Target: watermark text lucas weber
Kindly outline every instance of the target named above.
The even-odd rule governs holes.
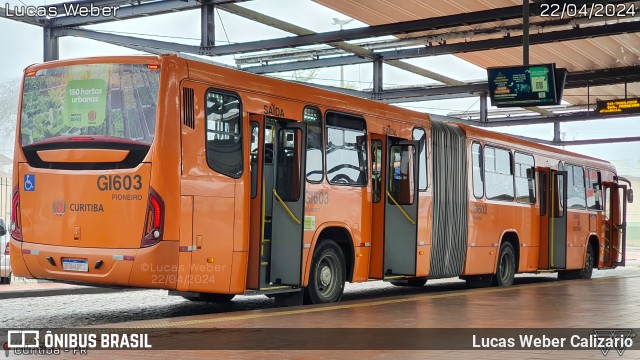
[[[47,17],[51,18],[61,16],[103,17],[116,17],[119,7],[115,6],[98,6],[91,3],[66,3],[62,4],[62,7],[50,6],[39,6],[17,5],[13,6],[5,2],[4,9],[7,17]]]

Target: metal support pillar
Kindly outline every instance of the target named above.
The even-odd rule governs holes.
[[[559,143],[562,141],[561,137],[561,133],[560,122],[557,122],[557,121],[553,123],[554,127],[554,131],[553,142],[555,143]]]
[[[52,28],[44,27],[43,30],[43,61],[47,62],[48,61],[53,61],[59,59],[59,38],[53,36]]]
[[[487,93],[485,92],[480,94],[480,120],[479,118],[480,125],[485,125],[488,121],[488,110],[487,97]]]
[[[211,4],[206,4],[201,6],[201,47],[214,46],[215,44],[215,5]]]
[[[383,92],[383,62],[381,58],[378,58],[373,61],[373,95],[375,99],[378,99],[380,94]]]
[[[523,0],[523,65],[528,67],[529,63],[529,0]]]

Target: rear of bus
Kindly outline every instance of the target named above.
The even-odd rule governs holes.
[[[172,141],[163,141],[162,131],[171,131],[170,127],[162,126],[162,94],[170,92],[161,81],[163,57],[114,57],[55,62],[31,66],[25,70],[16,138],[10,233],[12,266],[16,276],[109,285],[171,288],[166,282],[153,284],[151,267],[159,265],[177,266],[178,241],[162,241],[178,237],[166,222],[168,193],[179,194],[177,175],[178,151]],[[163,166],[174,171],[163,175],[159,172]],[[156,159],[167,157],[167,164]]]

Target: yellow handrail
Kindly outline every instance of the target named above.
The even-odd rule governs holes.
[[[277,192],[275,188],[272,190],[276,198],[288,213],[295,222],[300,225],[302,223],[301,222],[293,213],[290,209],[284,202],[280,197]]]
[[[390,198],[395,205],[407,219],[410,222],[414,225],[417,223],[409,216],[388,191],[386,191],[387,196]]]

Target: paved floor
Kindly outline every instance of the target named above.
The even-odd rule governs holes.
[[[117,328],[131,328],[131,332],[150,333],[154,351],[91,352],[82,359],[119,357],[141,359],[180,358],[268,359],[312,358],[325,359],[362,357],[381,359],[604,359],[600,349],[572,350],[558,350],[539,348],[520,350],[473,350],[473,335],[477,336],[476,343],[481,345],[481,338],[501,337],[518,339],[520,334],[548,334],[569,339],[574,333],[586,338],[595,329],[640,329],[640,276],[633,275],[586,280],[544,282],[520,285],[509,288],[480,288],[377,299],[359,300],[321,306],[292,307],[152,320],[116,324]],[[631,349],[626,349],[621,358],[640,359],[640,342]],[[619,358],[618,353],[612,347],[606,358]],[[199,350],[213,347],[232,350]],[[397,350],[422,348],[438,350]],[[438,330],[425,330],[425,328],[449,328]],[[255,349],[241,351],[240,347]],[[182,349],[169,351],[157,349]]]
[[[86,286],[49,282],[40,283],[34,282],[29,282],[29,283],[5,285],[0,286],[0,300],[6,299],[25,298],[63,295],[100,294],[104,293],[122,291],[122,289]]]
[[[309,359],[352,359],[356,357],[379,359],[605,359],[600,349],[572,350],[555,350],[547,348],[529,348],[525,350],[472,350],[474,342],[483,345],[482,338],[514,339],[518,346],[519,335],[542,335],[569,338],[576,333],[585,338],[595,330],[628,329],[640,334],[640,275],[635,271],[631,274],[612,272],[616,275],[586,280],[557,281],[551,278],[540,278],[534,282],[524,282],[509,288],[490,288],[466,289],[462,286],[435,292],[425,290],[397,296],[349,300],[336,304],[283,308],[273,308],[186,316],[101,325],[129,329],[134,332],[149,333],[155,351],[90,351],[83,359],[128,358],[139,359],[212,358],[235,359]],[[631,349],[609,348],[606,358],[620,358],[618,351],[624,350],[621,359],[640,359],[640,337],[636,337]],[[631,271],[638,268],[637,255],[625,269]]]

